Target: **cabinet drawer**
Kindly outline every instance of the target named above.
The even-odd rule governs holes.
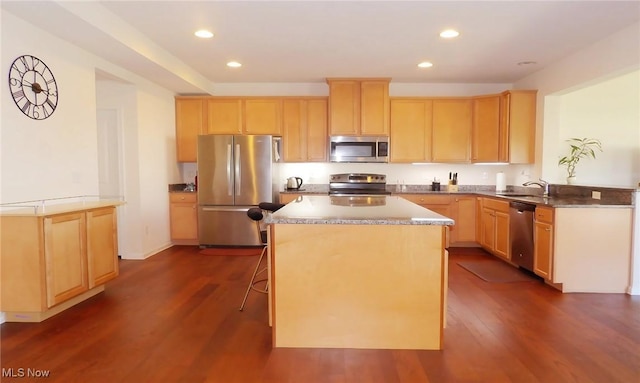
[[[483,207],[506,213],[510,212],[509,211],[509,202],[495,199],[488,198],[484,198],[483,201]]]
[[[537,207],[535,210],[535,220],[538,222],[542,222],[552,224],[553,222],[553,209],[551,208]]]
[[[451,201],[451,197],[448,195],[439,195],[417,194],[398,194],[397,196],[404,198],[414,203],[422,205],[448,205]]]
[[[170,193],[170,202],[187,203],[195,203],[197,200],[197,194],[192,192],[187,193],[173,192],[174,193]]]

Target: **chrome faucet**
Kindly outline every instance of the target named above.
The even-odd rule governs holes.
[[[527,186],[534,185],[540,186],[544,190],[543,193],[543,197],[549,197],[550,191],[550,185],[547,181],[540,179],[539,178],[539,182],[537,181],[528,181],[524,183],[523,182],[523,186]]]

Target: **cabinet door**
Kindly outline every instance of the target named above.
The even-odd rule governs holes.
[[[242,100],[237,98],[209,98],[207,101],[207,127],[206,134],[241,134],[242,132],[243,121],[242,114]]]
[[[500,132],[500,104],[501,100],[499,95],[494,96],[473,98],[473,115],[472,138],[472,162],[500,162],[500,145],[501,141]]]
[[[117,226],[116,211],[115,207],[101,209],[87,212],[87,246],[88,278],[89,288],[103,284],[117,277],[119,271],[118,267],[117,240]]]
[[[493,251],[495,247],[495,224],[496,220],[495,215],[495,211],[491,210],[492,209],[483,208],[481,216],[481,246],[489,251]]]
[[[85,237],[86,231],[86,221],[84,212],[78,213],[65,214],[44,218],[45,259],[47,304],[49,308],[80,294],[88,290],[87,262]]]
[[[205,110],[206,104],[203,98],[176,98],[175,102],[176,124],[176,139],[177,161],[182,162],[196,162],[197,152],[197,136],[204,133],[206,125],[205,119],[206,115]]]
[[[553,226],[550,224],[536,221],[534,224],[534,272],[538,275],[548,280],[551,280],[552,257],[553,251]]]
[[[326,161],[327,153],[327,102],[325,99],[303,100],[292,99],[283,101],[283,157],[285,162]]]
[[[360,82],[353,80],[329,80],[329,125],[330,135],[358,135],[360,123]]]
[[[469,162],[470,158],[470,147],[472,120],[472,103],[470,99],[437,99],[433,101],[433,131],[432,152],[433,162]]]
[[[510,259],[509,238],[509,215],[510,214],[498,211],[495,211],[495,226],[494,230],[495,234],[495,242],[494,253],[497,255],[506,259]]]
[[[476,197],[472,196],[457,196],[453,198],[452,209],[452,218],[456,221],[451,231],[451,240],[453,243],[468,242],[476,242]]]
[[[432,112],[432,101],[419,99],[394,99],[390,101],[390,117],[391,121],[390,132],[390,161],[396,163],[431,162]]]
[[[306,101],[307,109],[307,161],[323,162],[327,160],[328,151],[327,149],[328,141],[327,126],[328,128],[327,117],[327,108],[328,104],[327,99],[315,99]]]
[[[170,193],[170,234],[172,240],[198,240],[197,211],[197,206],[196,195],[193,193]]]
[[[535,151],[536,100],[537,95],[537,91],[508,91],[503,94],[503,115],[501,118],[504,132],[502,133],[508,137],[508,162],[520,164],[521,163],[527,164],[534,163]]]
[[[389,136],[389,95],[388,91],[389,85],[389,80],[368,80],[361,82],[360,93],[360,111],[361,115],[360,120],[360,135],[372,135]]]
[[[247,134],[268,135],[282,135],[282,99],[244,99],[244,129],[243,133]]]
[[[305,125],[306,119],[306,102],[303,100],[283,100],[283,160],[286,162],[302,162],[307,160],[307,130]]]

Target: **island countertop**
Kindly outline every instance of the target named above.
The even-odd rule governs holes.
[[[455,224],[453,220],[397,196],[354,196],[344,197],[309,195],[305,195],[265,218],[265,223],[286,224],[346,224],[369,225],[434,225],[447,226]]]

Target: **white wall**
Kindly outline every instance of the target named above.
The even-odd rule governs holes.
[[[8,92],[1,92],[0,143],[0,164],[1,170],[0,203],[39,199],[98,194],[98,163],[96,109],[114,107],[122,112],[124,159],[124,196],[127,203],[124,224],[128,238],[123,238],[119,253],[125,258],[144,258],[170,245],[167,184],[179,182],[180,176],[175,160],[175,122],[173,93],[90,54],[1,9],[1,62],[3,78],[7,78],[9,65],[18,55],[29,54],[42,58],[51,69],[58,83],[60,96],[57,110],[50,118],[40,121],[32,120],[22,114],[14,104]],[[96,70],[124,81],[118,85],[96,82]]]
[[[554,182],[563,182],[564,176],[558,169],[557,160],[565,151],[565,139],[568,134],[583,136],[597,133],[603,138],[612,134],[626,139],[616,138],[611,144],[616,149],[620,142],[628,139],[628,143],[621,148],[626,155],[603,155],[597,166],[611,171],[589,175],[588,182],[600,185],[622,184],[628,187],[636,185],[639,180],[632,174],[610,181],[610,173],[618,169],[619,161],[632,162],[637,159],[637,153],[640,143],[635,133],[640,129],[638,125],[638,102],[632,103],[638,98],[638,89],[637,72],[640,67],[640,23],[636,23],[537,72],[514,83],[514,89],[538,89],[538,99],[536,141],[536,163],[534,172]],[[599,128],[592,125],[570,126],[562,125],[566,121],[575,122],[586,113],[591,113],[592,105],[597,105],[597,111],[592,116],[601,114],[608,124]],[[628,97],[622,104],[618,105],[610,99],[618,99],[617,93],[624,93]],[[622,81],[612,80],[622,75]],[[629,108],[622,110],[618,108],[623,105]],[[571,107],[563,107],[563,102]],[[605,85],[610,79],[614,82]],[[582,162],[578,170],[582,171]]]

